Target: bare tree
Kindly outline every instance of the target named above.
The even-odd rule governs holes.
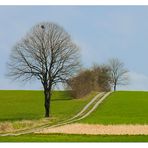
[[[106,92],[111,90],[110,81],[110,75],[109,71],[110,73],[110,68],[105,64],[99,65],[95,64],[93,67],[92,71],[94,75],[95,78],[96,76],[95,82],[96,80],[96,83],[99,87],[99,91],[104,91]]]
[[[108,64],[110,71],[109,69],[110,77],[111,81],[110,81],[112,86],[113,86],[114,91],[116,91],[117,84],[118,85],[127,85],[128,83],[128,71],[125,67],[124,69],[124,63],[122,63],[119,59],[115,58],[109,60],[109,64]]]
[[[73,90],[71,92],[74,97],[78,98],[83,97],[93,91],[102,91],[104,92],[109,91],[111,90],[110,81],[109,69],[108,66],[104,65],[95,65],[89,69],[84,69],[81,71],[75,76],[69,79],[68,83],[69,89]]]
[[[53,86],[57,84],[58,83],[65,83],[70,77],[76,73],[79,68],[79,49],[76,45],[71,39],[71,38],[67,32],[61,27],[56,24],[52,23],[45,22],[35,25],[31,30],[21,41],[16,44],[12,50],[8,64],[8,76],[12,77],[14,79],[19,79],[25,81],[27,81],[33,78],[40,80],[43,86],[44,90],[45,102],[44,107],[45,105],[45,117],[49,117],[50,109],[51,89],[52,91]]]
[[[72,90],[71,92],[74,97],[77,98],[83,97],[88,94],[93,90],[94,90],[94,76],[92,72],[90,71],[92,70],[83,70],[75,76],[71,78],[68,80],[68,84],[71,90]]]

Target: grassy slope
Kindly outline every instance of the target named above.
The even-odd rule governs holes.
[[[44,101],[43,92],[41,91],[0,91],[0,121],[13,120],[27,120],[38,119],[44,117]],[[53,92],[51,104],[51,115],[59,119],[67,118],[70,116],[71,116],[81,110],[82,107],[88,102],[89,102],[96,93],[93,93],[85,99],[74,99],[67,93],[69,92],[60,91],[56,91],[54,92]]]
[[[102,136],[102,135],[97,136],[93,135],[74,135],[58,134],[40,135],[33,135],[34,134],[30,135],[14,136],[13,137],[9,136],[10,137],[0,137],[0,142],[148,142],[148,136],[139,135],[137,136],[129,136],[127,135],[123,136],[119,136],[109,135],[111,136],[106,135]]]
[[[118,92],[112,93],[93,113],[86,118],[79,122],[85,123],[96,124],[148,124],[148,92],[132,92],[120,91]]]

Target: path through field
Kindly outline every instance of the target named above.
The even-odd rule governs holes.
[[[68,124],[63,126],[52,128],[47,128],[42,130],[36,133],[44,134],[53,133],[71,134],[79,134],[96,135],[148,135],[148,125],[101,125],[83,124]]]

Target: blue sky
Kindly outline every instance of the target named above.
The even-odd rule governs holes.
[[[71,35],[73,39],[78,45],[81,49],[82,62],[85,67],[90,67],[94,62],[99,64],[107,62],[107,60],[114,57],[118,57],[122,61],[123,61],[130,72],[130,82],[128,86],[121,87],[118,89],[139,90],[148,90],[148,23],[148,6],[0,6],[0,70],[0,89],[41,89],[42,87],[40,83],[36,81],[31,81],[25,85],[21,83],[17,82],[13,82],[5,76],[6,70],[6,63],[8,60],[10,52],[14,44],[22,38],[30,29],[33,26],[37,23],[45,21],[54,22],[64,27],[67,32]]]

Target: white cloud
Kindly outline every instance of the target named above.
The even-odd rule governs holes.
[[[129,85],[125,86],[122,86],[117,89],[130,90],[140,90],[147,91],[148,89],[148,76],[145,75],[141,73],[139,73],[132,71],[133,72],[129,72]]]

